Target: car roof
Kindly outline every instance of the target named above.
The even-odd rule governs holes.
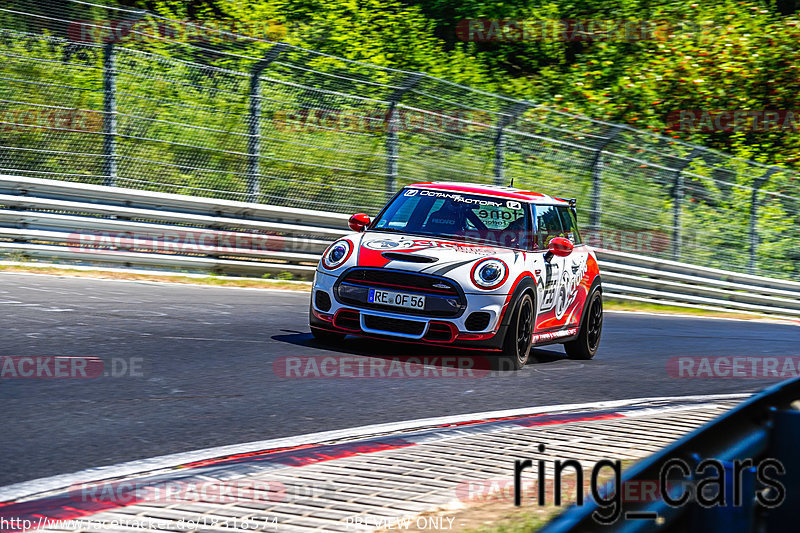
[[[462,182],[421,182],[410,184],[405,188],[421,188],[442,191],[481,195],[518,200],[532,203],[545,204],[550,204],[569,205],[569,201],[567,200],[528,190],[496,185],[468,183]]]

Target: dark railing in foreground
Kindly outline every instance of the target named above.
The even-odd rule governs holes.
[[[800,397],[800,379],[794,379],[771,387],[664,449],[632,466],[622,477],[623,493],[625,482],[640,486],[643,481],[659,480],[667,489],[652,501],[622,502],[622,513],[616,522],[604,526],[596,520],[598,512],[608,517],[609,511],[598,505],[611,499],[601,493],[599,501],[588,497],[583,506],[573,506],[544,527],[540,533],[551,533],[597,531],[657,531],[661,532],[700,531],[704,533],[773,532],[797,531],[800,505],[800,412],[796,403]],[[716,467],[704,468],[703,460],[718,460],[724,468],[725,504],[703,507],[692,497],[682,505],[669,505],[664,499],[678,500],[690,486],[702,487],[707,479],[703,493],[709,500],[720,493],[714,488],[720,485],[709,481],[711,476],[719,478]],[[781,499],[779,491],[758,480],[755,467],[740,468],[737,481],[735,462],[749,459],[756,465],[769,460],[778,460],[786,472],[781,474],[773,467],[767,476],[780,482],[786,491]],[[662,469],[671,461],[680,461],[689,466],[692,473],[685,477],[677,467],[668,468],[661,480]],[[770,508],[758,502],[757,494],[769,501],[782,501],[779,505]],[[736,485],[743,498],[735,502]]]

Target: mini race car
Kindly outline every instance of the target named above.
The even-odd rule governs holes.
[[[575,202],[510,187],[453,183],[415,183],[399,191],[372,222],[366,214],[353,214],[348,224],[355,233],[338,240],[326,249],[316,270],[311,296],[310,329],[316,339],[329,342],[353,335],[432,345],[444,345],[493,352],[509,361],[513,369],[523,368],[534,345],[562,343],[569,358],[590,360],[597,352],[603,323],[602,290],[597,260],[593,251],[583,243],[577,227]]]

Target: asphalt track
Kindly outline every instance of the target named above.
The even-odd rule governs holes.
[[[135,361],[137,375],[88,379],[0,379],[0,485],[125,461],[190,450],[384,422],[509,408],[644,397],[755,391],[776,381],[772,379],[693,379],[670,377],[666,362],[674,356],[800,356],[800,328],[794,325],[613,313],[607,313],[600,352],[588,363],[565,360],[559,345],[536,349],[537,360],[519,372],[494,372],[471,378],[389,378],[283,379],[274,373],[273,362],[285,356],[362,355],[369,357],[464,355],[459,351],[413,347],[363,339],[349,339],[340,347],[323,346],[312,340],[307,327],[308,295],[303,293],[220,288],[0,273],[0,356],[90,356],[102,358],[107,369]]]

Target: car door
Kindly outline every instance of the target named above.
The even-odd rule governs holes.
[[[534,246],[542,255],[544,263],[541,281],[537,283],[537,315],[535,329],[537,333],[557,331],[565,327],[564,314],[567,295],[565,290],[568,272],[567,267],[568,258],[560,257],[547,253],[548,246],[552,238],[566,236],[566,232],[562,224],[561,216],[556,205],[534,205]]]
[[[574,247],[573,252],[568,256],[564,258],[563,266],[565,270],[562,276],[563,286],[559,286],[555,309],[555,315],[558,319],[563,321],[563,328],[571,328],[579,325],[581,314],[588,292],[588,284],[584,283],[588,266],[589,248],[583,244],[581,236],[578,230],[576,217],[573,209],[563,205],[557,207],[565,237],[573,243]]]

